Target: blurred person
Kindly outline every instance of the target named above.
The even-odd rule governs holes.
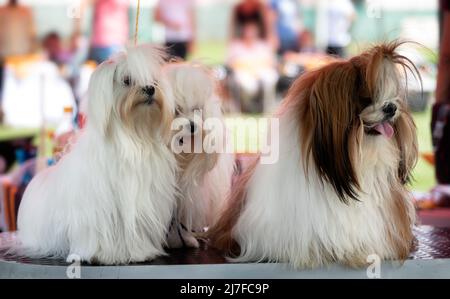
[[[3,92],[4,71],[4,63],[2,57],[0,57],[0,124],[2,124],[3,123],[4,113],[1,105]],[[0,164],[1,166],[1,161]]]
[[[91,7],[93,8],[92,31],[88,59],[94,61],[99,64],[107,59],[112,55],[122,50],[128,41],[129,35],[129,19],[128,14],[129,0],[81,0],[80,9],[80,18],[75,18],[74,31],[74,38],[81,37],[81,24],[87,8]]]
[[[270,9],[266,4],[259,0],[242,0],[234,6],[231,16],[230,33],[230,40],[232,41],[241,37],[242,37],[243,31],[244,26],[248,23],[252,23],[257,25],[259,34],[261,38],[273,43],[275,46],[275,39],[271,24],[273,23],[273,16],[271,13]]]
[[[241,102],[241,111],[254,113],[270,110],[272,101],[275,99],[274,89],[278,76],[276,70],[276,61],[274,55],[273,49],[267,41],[261,38],[259,22],[249,22],[244,23],[242,30],[241,38],[235,40],[230,44],[226,61],[227,64],[232,70],[235,81],[239,88],[239,99]]]
[[[0,57],[23,55],[29,54],[34,50],[35,42],[35,29],[32,12],[30,8],[19,4],[17,0],[11,0],[5,5],[0,8]]]
[[[302,31],[302,27],[300,13],[300,6],[298,0],[271,0],[270,5],[275,17],[276,34],[278,38],[278,54],[282,55],[288,52],[298,52],[300,49],[300,42],[299,38]]]
[[[311,31],[305,29],[300,33],[299,40],[300,52],[287,51],[279,60],[279,79],[276,86],[276,90],[278,99],[284,99],[288,90],[295,81],[302,73],[316,69],[328,63],[331,58],[315,47],[314,36]]]
[[[6,5],[0,7],[0,102],[2,97],[4,70],[4,61],[7,56],[17,56],[30,54],[34,50],[35,42],[35,29],[32,12],[29,7],[19,4],[17,0],[9,0]],[[0,119],[2,118],[0,111]]]
[[[46,54],[48,59],[53,62],[59,66],[67,64],[71,62],[73,56],[73,52],[69,49],[66,49],[64,46],[60,36],[57,32],[53,31],[47,34],[46,34],[42,41],[42,46]]]
[[[52,31],[46,34],[42,40],[42,47],[47,59],[57,65],[61,75],[65,78],[72,88],[72,91],[77,103],[79,103],[83,94],[86,92],[86,87],[80,92],[79,88],[82,80],[87,80],[82,77],[84,72],[83,71],[85,67],[84,63],[87,56],[87,42],[86,40],[82,46],[80,42],[76,42],[73,37],[65,44],[57,32]]]
[[[435,172],[437,182],[437,186],[432,189],[430,193],[419,199],[418,207],[450,206],[450,5],[449,1],[440,0],[440,45],[437,82],[435,97],[435,104],[433,105],[431,126],[433,141]]]
[[[195,20],[195,0],[160,0],[157,5],[154,18],[158,22],[162,23],[165,27],[165,45],[172,56],[181,58],[185,60],[189,54],[193,52],[195,37],[195,29],[196,25]]]
[[[352,23],[356,16],[355,9],[351,0],[328,0],[328,9],[327,13],[328,23],[328,37],[327,54],[334,55],[340,57],[345,57],[345,48],[350,44],[351,40],[351,36],[349,31]]]
[[[308,30],[303,30],[299,37],[300,41],[300,52],[305,53],[318,53],[319,51],[315,45],[314,36],[312,32]]]

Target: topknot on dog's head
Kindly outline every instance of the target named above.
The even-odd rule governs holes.
[[[135,84],[142,86],[147,85],[156,81],[161,77],[161,68],[167,58],[167,55],[161,47],[149,44],[144,44],[138,46],[125,48],[127,50],[112,55],[109,59],[100,65],[109,65],[113,64],[117,67],[116,71],[118,75],[128,75],[132,74],[132,78]]]
[[[386,73],[391,72],[396,72],[399,79],[400,79],[399,69],[403,71],[403,78],[406,83],[408,73],[421,83],[421,77],[419,71],[411,60],[407,57],[401,54],[401,48],[407,45],[414,44],[418,45],[413,42],[398,40],[379,44],[372,47],[360,55],[354,57],[349,60],[353,65],[359,68],[364,79],[364,81],[368,83],[367,87],[369,94],[374,97],[379,96],[379,87],[387,85],[382,83],[389,77],[392,78],[392,76]],[[400,86],[400,81],[396,82],[398,88]]]
[[[175,62],[167,65],[165,70],[173,90],[175,96],[178,102],[181,99],[192,99],[203,102],[210,98],[213,94],[217,85],[211,71],[206,67],[197,63]]]
[[[170,84],[177,107],[177,112],[186,116],[193,110],[198,109],[203,110],[203,117],[221,116],[221,105],[217,90],[217,81],[212,70],[205,66],[199,63],[194,63],[178,62],[176,63],[171,63],[165,66],[164,71]]]
[[[161,68],[167,56],[163,49],[153,45],[145,44],[135,47],[131,47],[127,49],[125,61],[126,71],[129,73],[133,74],[133,79],[135,80],[136,84],[144,86],[159,80],[161,76]]]
[[[88,94],[88,107],[87,111],[88,119],[88,125],[100,133],[104,135],[107,130],[116,100],[115,101],[117,87],[122,87],[126,84],[139,88],[151,87],[156,89],[165,95],[168,91],[161,74],[161,69],[166,57],[165,53],[161,48],[151,45],[145,44],[134,47],[130,47],[123,51],[112,56],[106,61],[99,65],[92,75],[89,85]],[[173,105],[169,99],[166,106],[169,110],[173,109]]]

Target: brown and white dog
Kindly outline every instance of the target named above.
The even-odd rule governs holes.
[[[286,262],[295,267],[305,268],[316,267],[334,262],[352,266],[364,266],[369,255],[376,254],[382,259],[404,260],[408,255],[414,240],[412,229],[415,219],[415,214],[410,194],[405,185],[416,162],[417,156],[416,128],[406,106],[402,75],[407,70],[419,74],[410,60],[398,53],[399,41],[376,46],[365,52],[348,60],[340,60],[303,75],[294,83],[276,116],[280,121],[280,154],[278,163],[264,165],[255,160],[242,176],[218,222],[208,232],[213,245],[237,255],[235,261],[263,261]]]

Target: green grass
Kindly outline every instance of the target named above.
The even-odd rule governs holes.
[[[4,126],[0,126],[0,141],[6,141],[14,139],[24,138],[36,136],[37,135],[39,131],[38,129],[28,128],[13,128]]]
[[[223,40],[218,42],[204,42],[197,45],[193,54],[188,59],[191,60],[201,62],[210,65],[214,65],[223,64],[225,60],[226,54],[226,44]]]
[[[434,172],[434,167],[428,163],[420,156],[418,162],[413,172],[413,180],[411,184],[411,189],[415,191],[427,191],[433,187],[436,184]],[[432,152],[431,134],[431,130],[430,126],[431,120],[431,110],[429,107],[425,112],[413,114],[414,118],[417,128],[419,148],[419,152]]]

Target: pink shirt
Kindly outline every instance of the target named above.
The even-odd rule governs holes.
[[[168,23],[177,24],[176,28],[172,28],[166,25],[165,31],[166,37],[166,41],[171,42],[183,42],[190,41],[193,36],[193,25],[191,18],[192,11],[194,8],[195,0],[160,0],[159,5],[163,20],[170,22]]]
[[[93,21],[92,46],[97,47],[119,46],[127,44],[128,39],[129,30],[128,25],[128,14],[129,0],[97,0],[95,3]]]

